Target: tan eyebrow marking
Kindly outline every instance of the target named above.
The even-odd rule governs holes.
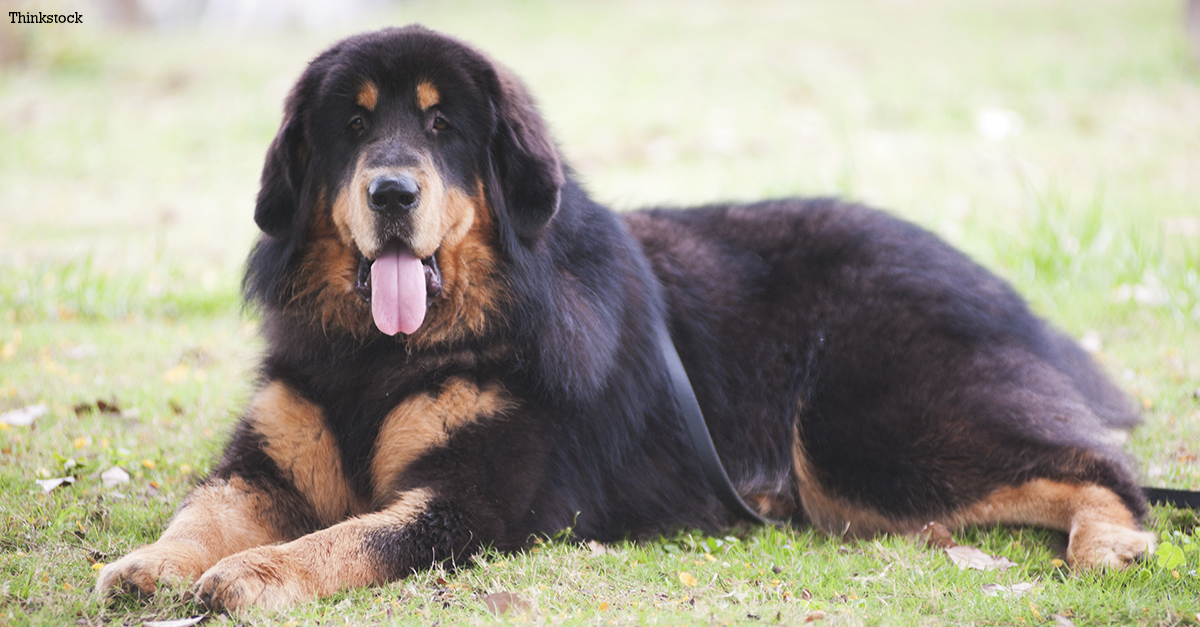
[[[440,95],[437,89],[428,81],[422,81],[417,85],[416,92],[418,105],[423,110],[427,110],[440,102]]]
[[[357,104],[373,112],[378,102],[379,92],[377,85],[368,79],[361,87],[356,100]]]

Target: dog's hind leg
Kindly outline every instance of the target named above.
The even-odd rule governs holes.
[[[949,513],[929,513],[925,519],[919,515],[889,516],[875,508],[856,503],[827,489],[819,480],[797,433],[794,437],[793,455],[801,505],[804,513],[813,526],[833,536],[868,537],[878,533],[913,534],[926,522],[935,519],[957,528],[973,525],[1015,524],[1041,526],[1069,533],[1068,560],[1074,567],[1083,569],[1122,568],[1141,555],[1154,551],[1155,535],[1141,529],[1137,516],[1114,489],[1084,480],[1039,478],[994,489],[980,500]],[[1070,477],[1069,464],[1057,470],[1060,475]]]
[[[1153,551],[1156,540],[1154,533],[1142,531],[1135,517],[1116,493],[1109,489],[1095,484],[1071,483],[1046,479],[1035,479],[1018,486],[1008,486],[997,489],[981,501],[955,514],[951,519],[959,526],[982,524],[1026,524],[1043,526],[1069,533],[1068,560],[1074,567],[1086,569],[1123,567],[1144,554]]]
[[[800,508],[808,522],[817,529],[832,536],[847,538],[867,538],[881,533],[902,534],[914,533],[922,525],[919,521],[887,516],[875,509],[854,503],[827,489],[818,478],[818,473],[805,449],[798,427],[794,427],[792,441],[793,469],[796,477]]]

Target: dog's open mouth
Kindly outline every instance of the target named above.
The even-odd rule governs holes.
[[[388,244],[376,259],[370,260],[360,254],[356,288],[360,296],[371,305],[374,322],[381,332],[393,336],[399,333],[412,334],[421,326],[427,308],[442,291],[442,278],[434,256],[419,260],[406,248],[395,242]]]

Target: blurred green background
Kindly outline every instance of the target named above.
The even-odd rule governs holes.
[[[597,197],[617,208],[797,194],[835,194],[885,207],[933,229],[1025,287],[1066,279],[1124,291],[1146,303],[1170,301],[1193,323],[1200,317],[1184,264],[1194,264],[1200,227],[1200,88],[1184,35],[1183,5],[1176,0],[902,0],[698,2],[461,2],[348,3],[345,17],[313,3],[280,3],[275,16],[211,18],[220,2],[142,2],[147,7],[182,6],[162,21],[184,21],[191,11],[198,25],[153,25],[153,12],[143,7],[143,27],[114,25],[114,0],[106,3],[8,3],[33,9],[82,7],[85,25],[3,25],[21,51],[0,72],[0,239],[5,305],[24,317],[135,314],[165,294],[181,297],[177,306],[217,306],[235,291],[241,262],[256,232],[250,216],[262,156],[278,122],[283,94],[309,58],[344,34],[365,28],[418,21],[473,42],[516,70],[536,93],[566,155]],[[52,280],[44,276],[64,265],[85,265]],[[112,284],[110,295],[71,282]],[[132,275],[137,285],[117,286]]]
[[[249,218],[262,155],[278,121],[283,94],[309,58],[347,32],[416,21],[472,41],[515,69],[539,98],[566,155],[598,198],[617,207],[796,194],[835,194],[883,206],[926,225],[1024,285],[1060,278],[1099,282],[1155,302],[1171,299],[1195,323],[1197,301],[1155,265],[1165,253],[1176,266],[1192,262],[1200,233],[1200,107],[1196,66],[1188,56],[1179,1],[943,0],[816,2],[449,2],[380,3],[340,19],[328,18],[324,26],[303,26],[304,10],[238,25],[235,20],[124,28],[103,20],[113,9],[96,3],[9,3],[17,7],[82,6],[85,25],[4,25],[6,38],[19,41],[19,53],[0,72],[0,252],[5,302],[22,316],[130,315],[166,293],[184,298],[182,305],[217,307],[210,298],[234,293],[241,261],[256,232]],[[86,264],[60,279],[110,284],[116,302],[70,293],[75,284],[46,286],[45,271],[65,264]],[[1032,225],[1049,231],[1034,248],[1023,233]],[[13,281],[17,275],[39,280],[40,288]],[[1138,230],[1136,242],[1118,235]],[[139,279],[119,289],[126,274]]]

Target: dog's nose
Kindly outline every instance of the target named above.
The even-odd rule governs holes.
[[[418,204],[420,188],[416,180],[411,176],[400,174],[401,175],[382,176],[375,179],[370,183],[368,191],[369,206],[374,211],[384,213],[397,213],[412,210]]]

